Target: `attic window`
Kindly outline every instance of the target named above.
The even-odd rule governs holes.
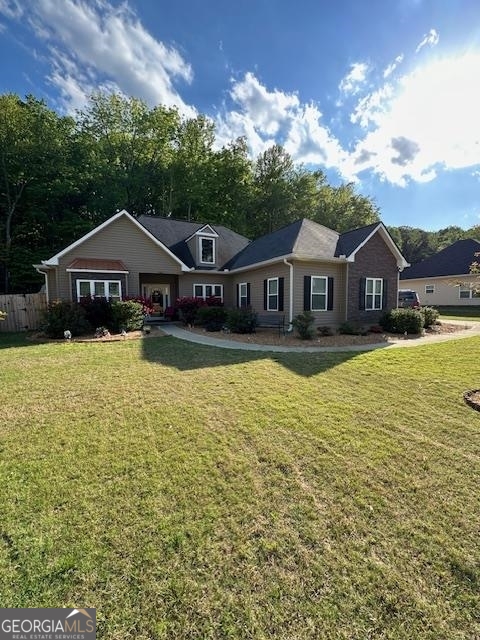
[[[206,264],[215,264],[215,240],[212,238],[208,238],[202,237],[199,239],[200,245],[200,262]]]

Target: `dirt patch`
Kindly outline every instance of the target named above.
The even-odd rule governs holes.
[[[468,391],[464,393],[464,402],[476,411],[480,411],[480,390],[479,389]]]
[[[406,336],[386,333],[369,333],[365,336],[336,334],[331,336],[318,336],[311,340],[302,340],[294,334],[281,335],[277,330],[258,328],[255,334],[240,334],[220,332],[206,332],[202,327],[194,327],[187,330],[200,335],[205,335],[235,342],[278,346],[309,347],[315,346],[322,347],[340,347],[356,345],[387,344],[405,340],[413,341],[424,336],[419,334]],[[453,333],[465,330],[465,325],[441,324],[425,332],[425,337]]]
[[[106,336],[96,337],[92,334],[84,336],[77,336],[72,338],[69,342],[90,343],[95,343],[112,342],[138,339],[143,338],[157,337],[167,335],[159,328],[157,328],[152,332],[147,333],[140,330],[128,332],[124,335],[118,334],[110,334]],[[28,339],[35,342],[68,342],[64,339],[60,339],[48,338],[42,333],[33,333],[28,336]]]

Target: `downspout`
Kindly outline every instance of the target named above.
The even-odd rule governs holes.
[[[39,273],[43,275],[44,275],[45,281],[45,287],[46,299],[47,305],[50,303],[49,296],[48,280],[48,276],[46,271],[43,271],[36,267],[35,266],[35,270]]]
[[[349,321],[348,320],[348,316],[349,308],[348,310],[349,294],[349,264],[347,261],[346,266],[346,272],[345,277],[346,281],[345,288],[345,322]]]
[[[288,332],[291,332],[293,329],[293,323],[292,325],[293,317],[293,264],[288,262],[286,258],[284,258],[283,263],[289,267],[289,323]]]

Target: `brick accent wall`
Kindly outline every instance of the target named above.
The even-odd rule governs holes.
[[[361,323],[367,325],[376,324],[383,313],[397,306],[398,284],[398,271],[396,259],[378,232],[358,251],[355,257],[355,262],[349,264],[348,275],[348,310],[347,314],[348,320]],[[372,311],[360,310],[359,306],[360,286],[360,280],[365,277],[387,279],[387,301],[386,308],[379,311]]]

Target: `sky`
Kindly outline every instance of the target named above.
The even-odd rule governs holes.
[[[60,113],[76,113],[96,90],[118,92],[145,100],[150,105],[176,106],[186,118],[204,113],[215,122],[217,148],[245,135],[253,159],[275,143],[282,144],[296,163],[323,170],[332,186],[353,181],[358,192],[375,200],[384,224],[436,230],[455,225],[466,229],[480,223],[480,0],[169,0],[0,0],[0,93],[32,94]]]

